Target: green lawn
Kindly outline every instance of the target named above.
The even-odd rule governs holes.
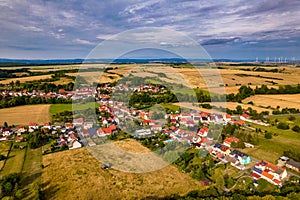
[[[34,198],[37,194],[36,195],[37,190],[33,190],[33,185],[41,182],[42,168],[41,169],[42,159],[42,150],[41,148],[33,149],[28,148],[26,154],[26,158],[24,162],[22,173],[22,181],[21,179],[22,184],[23,196],[24,194],[23,199],[34,199]]]
[[[50,111],[51,117],[54,113],[55,114],[65,111],[72,111],[73,109],[73,104],[52,104],[50,107]],[[79,110],[84,110],[88,108],[95,108],[93,107],[98,108],[100,104],[91,102],[90,103],[80,104],[74,104],[74,109]]]
[[[300,151],[300,133],[297,133],[291,130],[283,130],[279,129],[275,126],[267,127],[254,124],[250,125],[255,128],[260,128],[263,132],[266,131],[274,133],[272,139],[265,139],[264,137],[264,133],[253,133],[255,134],[259,134],[259,141],[260,139],[259,145],[252,149],[244,149],[243,151],[254,157],[258,159],[265,159],[271,162],[276,162],[281,155],[282,157],[283,151],[290,149],[296,151]],[[275,118],[282,122],[288,123],[288,117],[272,117],[271,121],[276,119]],[[297,117],[295,121],[293,123],[297,124],[300,123],[300,117]]]
[[[20,173],[22,170],[24,160],[25,152],[26,154],[26,149],[22,149],[12,147],[12,149],[8,157],[5,165],[1,173],[1,175],[6,175],[12,173]],[[24,146],[28,143],[21,142],[23,143],[14,143],[14,145],[24,145]]]
[[[0,155],[7,156],[9,150],[11,145],[11,142],[9,141],[4,141],[0,142]],[[0,161],[0,170],[1,170],[5,162],[5,160],[1,160],[3,161]]]

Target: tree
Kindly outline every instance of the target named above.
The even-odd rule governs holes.
[[[299,132],[298,133],[300,132],[300,127],[297,125],[296,125],[291,129],[295,132]]]
[[[285,123],[281,122],[277,125],[277,127],[278,129],[287,130],[289,129],[289,125]]]
[[[4,122],[3,126],[4,128],[8,128],[8,123],[6,122]]]

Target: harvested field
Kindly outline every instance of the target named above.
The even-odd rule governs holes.
[[[114,82],[118,80],[119,80],[120,77],[116,74],[112,74],[101,72],[82,72],[78,73],[66,73],[66,75],[73,76],[77,77],[78,75],[82,77],[89,83],[97,82],[98,83],[103,83]]]
[[[245,104],[234,102],[217,102],[209,103],[208,101],[208,104],[218,107],[224,107],[233,110],[235,110],[238,105],[239,105],[244,109],[246,109],[250,107],[254,110],[258,111],[259,113],[263,111],[269,111],[271,114],[272,110],[271,109],[263,108],[255,106],[249,105],[250,104]],[[185,102],[181,102],[179,103],[175,103],[174,105],[180,106],[192,109],[197,109],[204,112],[212,113],[212,112],[216,113],[220,113],[224,114],[224,113],[219,111],[216,109],[207,109],[200,107],[198,108],[192,105],[192,103]]]
[[[39,76],[32,76],[28,77],[14,78],[4,80],[0,81],[0,84],[7,84],[11,82],[12,81],[16,82],[18,80],[22,83],[29,81],[41,80],[51,78],[51,75],[41,75]]]
[[[42,105],[33,105],[19,106],[10,108],[0,109],[0,124],[2,124],[6,122],[10,125],[28,125],[29,122],[36,122],[40,124],[42,124],[50,121],[50,117],[49,113],[50,105],[46,104]]]
[[[275,107],[280,106],[280,108],[293,108],[300,109],[300,94],[293,94],[291,95],[258,95],[252,96],[243,100],[243,102],[247,102],[251,101],[257,106],[261,106],[266,107],[270,106],[273,108],[277,108]]]
[[[142,199],[148,197],[157,198],[162,197],[176,193],[181,194],[185,194],[192,190],[201,189],[200,183],[187,175],[180,172],[175,167],[170,165],[158,171],[142,174],[121,172],[113,169],[103,170],[101,168],[101,164],[90,154],[86,148],[79,149],[50,154],[43,157],[43,162],[46,167],[43,170],[42,178],[44,187],[43,190],[46,199]],[[138,150],[141,146],[138,142],[131,140],[129,145],[137,147]],[[121,140],[118,145],[120,145],[126,148],[127,144],[122,144]]]

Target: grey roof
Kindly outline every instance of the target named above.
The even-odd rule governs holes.
[[[287,160],[287,164],[288,164],[299,169],[300,169],[300,163],[293,160],[289,160],[288,162]]]

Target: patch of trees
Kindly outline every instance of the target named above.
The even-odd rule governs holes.
[[[20,183],[21,178],[20,174],[14,173],[4,176],[0,181],[0,188],[1,186],[0,194],[0,198],[7,197],[14,197],[17,199],[21,199],[22,197],[22,190],[20,189],[21,185],[21,181]]]
[[[272,133],[270,132],[266,132],[264,136],[266,139],[271,139],[272,137]]]
[[[290,128],[289,125],[283,122],[279,122],[277,126],[278,129],[287,130]]]
[[[284,108],[280,111],[277,107],[277,109],[272,111],[272,114],[276,115],[283,114],[295,114],[300,113],[300,110],[295,108]]]
[[[293,131],[299,133],[300,131],[300,127],[297,125],[295,125],[292,129]]]
[[[33,98],[26,96],[7,98],[1,98],[1,95],[0,97],[0,108],[5,108],[18,106],[22,105],[26,105],[43,104],[70,104],[72,103],[72,99],[56,98],[51,98],[47,99],[42,97],[35,97]]]
[[[258,94],[296,94],[300,93],[300,84],[296,85],[298,86],[293,86],[289,85],[281,86],[277,89],[273,88],[274,87],[269,88],[265,85],[261,85],[259,88],[257,85],[255,89],[253,89],[249,86],[246,86],[244,85],[240,87],[238,93],[236,94],[231,93],[231,94],[226,95],[226,97],[227,101],[236,102],[240,102],[244,99],[253,95]]]
[[[283,155],[288,157],[298,162],[300,162],[300,152],[297,152],[299,151],[292,149],[290,149],[285,151],[284,150]]]

